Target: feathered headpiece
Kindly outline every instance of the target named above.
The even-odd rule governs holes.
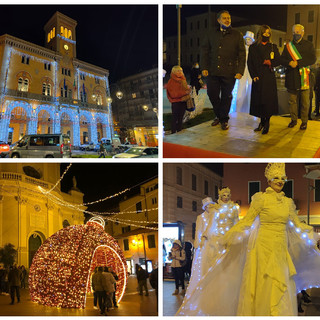
[[[285,163],[269,163],[266,168],[265,171],[265,176],[267,179],[269,181],[276,177],[281,178],[286,176],[285,167]]]

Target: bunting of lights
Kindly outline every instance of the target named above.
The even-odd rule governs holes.
[[[114,238],[104,232],[103,226],[97,217],[88,221],[86,225],[75,225],[62,229],[47,239],[38,250],[33,259],[29,275],[29,286],[30,296],[33,301],[44,305],[65,308],[85,308],[86,304],[86,294],[91,283],[92,270],[100,263],[104,265],[112,266],[119,278],[117,285],[116,296],[119,302],[124,294],[127,282],[127,268],[125,259],[123,253]]]
[[[60,182],[61,182],[65,175],[68,171],[72,165],[72,163],[70,163],[68,167],[65,170],[59,179],[53,187],[49,190],[44,192],[44,194],[45,194],[49,193],[55,189]]]

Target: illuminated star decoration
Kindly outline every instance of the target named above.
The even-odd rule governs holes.
[[[127,265],[122,251],[114,238],[109,235],[105,232],[102,224],[97,217],[91,219],[84,225],[75,225],[60,230],[47,239],[38,250],[34,257],[30,268],[29,281],[29,288],[32,301],[45,305],[66,308],[85,308],[86,302],[86,293],[90,291],[92,270],[97,266],[111,266],[119,278],[117,282],[116,298],[119,303],[122,298],[127,284]]]

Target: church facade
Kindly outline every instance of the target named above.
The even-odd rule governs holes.
[[[108,79],[109,71],[77,59],[76,54],[76,28],[77,22],[57,11],[44,27],[45,33],[45,48],[6,34],[0,37],[0,140],[10,143],[16,142],[25,134],[63,133],[69,135],[73,146],[78,146],[83,143],[92,142],[97,143],[102,137],[110,139],[113,135],[113,125],[109,84]]]
[[[9,243],[13,244],[18,253],[16,261],[18,265],[23,265],[29,269],[34,254],[45,240],[59,230],[70,225],[76,225],[83,224],[85,219],[83,212],[75,209],[75,207],[62,205],[62,203],[72,203],[74,206],[83,204],[83,194],[75,187],[71,189],[69,193],[61,192],[59,184],[55,187],[60,178],[60,163],[0,163],[0,248]],[[55,197],[56,201],[50,200],[41,190],[45,192],[50,191]],[[79,207],[84,210],[84,206]]]

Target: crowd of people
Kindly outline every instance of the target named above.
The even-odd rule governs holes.
[[[318,237],[312,227],[299,220],[294,202],[291,198],[286,197],[282,190],[287,179],[284,163],[270,163],[265,170],[265,176],[269,185],[265,192],[259,192],[253,195],[249,208],[243,219],[239,220],[240,206],[231,200],[231,190],[226,186],[219,191],[219,199],[215,203],[210,197],[203,199],[203,213],[198,216],[196,224],[195,249],[192,265],[191,280],[185,292],[184,280],[177,269],[182,268],[182,262],[185,255],[180,241],[175,239],[171,254],[173,274],[175,278],[177,291],[181,285],[184,296],[184,300],[176,315],[183,316],[292,316],[302,312],[302,301],[311,302],[310,297],[306,291],[307,288],[319,287],[320,281],[317,275],[320,265],[320,254],[317,244]]]
[[[10,295],[11,299],[12,306],[15,302],[16,299],[18,304],[20,301],[20,289],[26,289],[28,286],[28,273],[26,269],[23,265],[18,267],[16,263],[8,269],[0,265],[0,295]]]
[[[306,130],[308,121],[311,117],[310,95],[316,92],[316,106],[315,113],[319,116],[320,82],[320,71],[313,75],[310,66],[316,63],[316,54],[312,42],[304,39],[304,26],[296,23],[292,28],[292,41],[287,41],[281,56],[276,44],[272,42],[272,29],[267,25],[261,25],[255,40],[253,32],[248,31],[245,36],[231,26],[231,17],[229,11],[223,10],[217,14],[218,28],[206,34],[201,47],[201,65],[195,63],[191,71],[191,80],[190,84],[195,90],[197,95],[204,84],[202,79],[206,79],[207,89],[207,94],[212,105],[215,116],[211,125],[214,127],[220,124],[222,130],[228,130],[229,126],[228,122],[232,99],[232,94],[236,81],[239,80],[236,104],[236,112],[245,112],[260,119],[260,124],[253,130],[265,134],[269,132],[271,116],[278,114],[278,101],[275,68],[281,65],[285,68],[285,86],[288,92],[288,105],[290,110],[291,120],[287,127],[292,128],[297,125],[299,116],[301,120],[300,130]],[[182,120],[187,108],[187,102],[190,97],[191,89],[188,85],[181,66],[173,66],[171,73],[171,77],[167,85],[167,96],[172,105],[172,134],[182,130]],[[313,81],[313,77],[318,79]]]

